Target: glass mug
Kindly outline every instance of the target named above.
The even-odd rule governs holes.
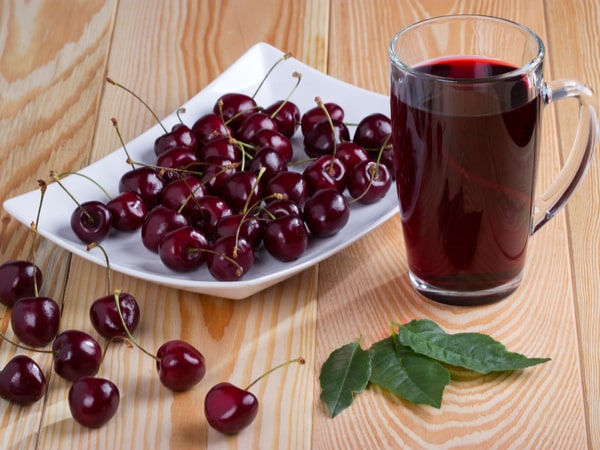
[[[395,35],[389,47],[391,86],[391,111],[394,166],[400,213],[412,286],[422,295],[438,302],[455,305],[481,305],[502,299],[516,290],[522,279],[528,238],[546,223],[566,202],[585,173],[597,142],[598,126],[591,90],[575,80],[545,82],[543,78],[544,44],[536,34],[522,25],[495,17],[466,15],[433,18],[411,25]],[[540,138],[541,112],[546,104],[569,97],[579,101],[578,131],[568,159],[551,187],[537,199],[534,194]]]

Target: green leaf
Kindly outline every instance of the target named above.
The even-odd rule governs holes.
[[[370,351],[372,368],[370,382],[387,390],[398,396],[417,404],[425,404],[441,408],[442,396],[445,386],[451,381],[449,371],[432,359],[418,354],[408,347],[401,345],[396,334],[389,337],[372,345]]]
[[[352,404],[354,395],[364,390],[368,382],[371,372],[371,365],[368,351],[361,348],[360,341],[345,345],[333,351],[323,365],[320,374],[320,384],[322,391],[320,397],[328,406],[331,416],[334,417],[346,408]]]
[[[469,333],[447,334],[435,322],[426,319],[412,321],[404,325],[396,324],[399,328],[399,340],[402,345],[408,346],[418,353],[448,364],[468,369],[483,374],[499,371],[506,371],[524,368],[549,361],[551,358],[529,358],[521,354],[508,351],[505,346],[488,335],[477,333]]]

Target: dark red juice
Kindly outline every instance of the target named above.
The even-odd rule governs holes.
[[[395,151],[395,170],[400,209],[410,271],[421,281],[442,290],[465,292],[492,290],[520,278],[524,263],[531,219],[537,154],[540,101],[534,85],[521,74],[508,74],[517,68],[495,60],[471,57],[438,59],[416,67],[418,74],[402,74],[393,68],[391,106],[394,123],[393,144]],[[479,299],[473,297],[464,304],[480,303]]]

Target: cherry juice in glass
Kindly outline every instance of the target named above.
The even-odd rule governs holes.
[[[452,57],[432,60],[419,64],[408,74],[392,69],[391,109],[394,122],[392,139],[395,153],[395,171],[400,210],[411,278],[414,286],[423,286],[429,297],[444,302],[449,297],[435,298],[435,289],[457,293],[458,303],[467,305],[493,301],[496,288],[513,283],[515,290],[521,278],[531,226],[540,118],[541,102],[532,81],[509,64],[495,59],[476,57]],[[507,296],[507,289],[503,289],[501,296]],[[460,295],[471,292],[476,295]]]

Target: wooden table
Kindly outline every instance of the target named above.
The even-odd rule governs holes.
[[[526,278],[517,293],[504,301],[487,307],[459,309],[425,302],[410,289],[398,216],[342,252],[290,279],[238,302],[185,292],[115,274],[113,284],[135,295],[143,312],[138,340],[151,350],[167,339],[182,337],[201,348],[209,366],[204,381],[190,392],[174,394],[160,386],[152,360],[125,345],[110,347],[102,374],[118,383],[122,397],[116,417],[99,430],[84,429],[70,418],[66,398],[69,383],[52,374],[50,357],[34,355],[48,375],[49,385],[45,399],[27,408],[0,402],[0,449],[106,448],[115,449],[261,448],[265,449],[488,448],[600,449],[600,359],[598,350],[600,314],[600,170],[596,161],[567,208],[530,240]],[[263,41],[289,52],[300,60],[345,81],[381,93],[387,93],[387,46],[394,32],[421,18],[452,13],[479,12],[517,20],[538,32],[548,45],[547,78],[576,77],[600,92],[600,2],[596,0],[494,0],[482,2],[426,0],[198,0],[164,2],[135,0],[35,1],[0,1],[0,154],[1,166],[0,201],[36,188],[36,179],[55,171],[78,170],[120,146],[108,118],[117,116],[127,141],[155,123],[140,104],[127,96],[110,94],[103,79],[109,74],[141,95],[164,117],[209,83],[256,42]],[[319,398],[318,374],[330,351],[361,336],[365,347],[387,335],[390,321],[406,321],[413,318],[432,318],[450,332],[469,330],[489,333],[512,349],[533,356],[550,356],[553,361],[518,373],[453,380],[445,392],[442,409],[414,406],[371,387],[356,399],[353,406],[332,420]],[[58,300],[63,307],[62,328],[90,329],[87,315],[90,302],[105,288],[105,270],[40,239],[35,242],[36,259],[46,275],[44,293]],[[254,387],[262,407],[254,424],[236,437],[226,437],[208,428],[201,407],[206,392],[214,383],[226,380],[243,385],[273,365],[299,355],[306,357],[307,365],[284,368]],[[539,183],[541,190],[554,178],[570,144],[574,120],[568,107],[546,109]],[[0,230],[1,261],[28,257],[32,236],[28,230],[2,210]],[[15,353],[28,353],[3,342],[0,347],[1,366]],[[0,308],[1,328],[11,335],[8,310]]]

